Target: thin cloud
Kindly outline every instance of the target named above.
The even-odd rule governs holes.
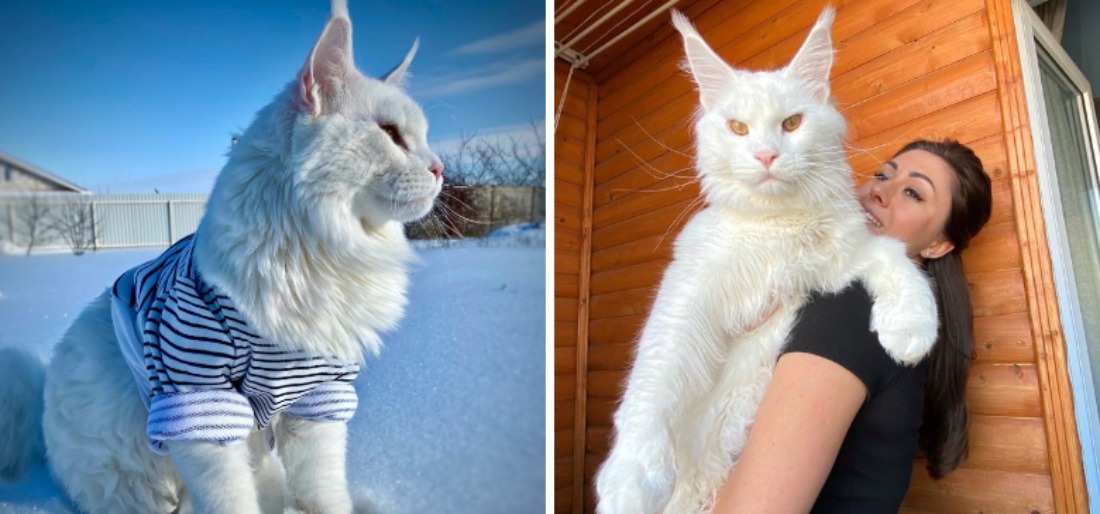
[[[460,55],[495,53],[511,50],[515,48],[539,45],[543,45],[545,40],[545,24],[540,21],[523,28],[510,32],[476,41],[459,47],[449,53]]]
[[[422,75],[418,78],[423,85],[418,87],[414,86],[414,97],[423,99],[443,97],[515,83],[545,75],[545,60],[541,57],[518,61],[514,60],[498,61],[447,75],[429,77]]]

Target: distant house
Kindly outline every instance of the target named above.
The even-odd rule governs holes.
[[[64,192],[89,193],[85,189],[32,165],[3,152],[0,153],[0,193],[15,192]]]

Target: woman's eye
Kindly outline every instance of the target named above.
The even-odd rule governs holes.
[[[385,123],[387,124],[379,124],[379,126],[391,139],[398,146],[407,151],[409,150],[407,144],[401,135],[397,126],[393,124]]]
[[[915,200],[919,202],[923,200],[920,194],[915,190],[911,188],[905,189],[905,194],[910,198]]]
[[[880,171],[874,173],[873,177],[877,180],[882,181],[887,180],[888,178],[886,174]]]

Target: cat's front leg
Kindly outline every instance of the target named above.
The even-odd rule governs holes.
[[[672,440],[671,425],[685,400],[694,396],[688,389],[693,389],[689,375],[699,375],[700,363],[695,361],[692,349],[700,346],[677,324],[669,320],[659,302],[638,343],[638,353],[628,379],[621,404],[614,415],[615,434],[611,450],[596,478],[599,514],[652,514],[662,512],[672,494],[675,481],[675,452]]]
[[[596,514],[657,514],[663,512],[671,497],[675,476],[672,460],[672,450],[666,437],[649,438],[647,445],[636,445],[637,439],[624,444],[617,444],[608,454],[596,477]],[[653,455],[666,456],[654,459]]]
[[[629,434],[618,431],[612,449],[596,476],[596,487],[598,498],[596,510],[598,514],[656,514],[662,512],[671,497],[675,478],[671,445],[667,433],[642,434],[635,432]],[[617,428],[623,424],[616,422]]]
[[[936,301],[928,277],[917,265],[906,256],[904,244],[885,237],[873,237],[870,245],[869,260],[861,278],[873,298],[871,329],[878,334],[880,343],[891,357],[900,363],[915,365],[930,351],[937,338],[938,320]]]
[[[167,446],[176,468],[186,487],[193,512],[205,514],[261,514],[249,460],[249,453],[245,441],[238,441],[224,445],[203,441],[167,441]]]
[[[315,421],[284,414],[276,426],[276,436],[279,452],[285,469],[287,482],[295,507],[309,514],[350,514],[354,507],[347,487],[346,472],[346,452],[347,424],[341,421]]]

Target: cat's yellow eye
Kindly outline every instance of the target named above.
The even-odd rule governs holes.
[[[795,114],[783,120],[782,125],[783,130],[787,132],[792,132],[800,127],[802,119],[802,114]]]
[[[744,136],[748,134],[749,130],[748,125],[740,121],[736,120],[730,120],[729,125],[730,129],[736,134],[740,136]]]

